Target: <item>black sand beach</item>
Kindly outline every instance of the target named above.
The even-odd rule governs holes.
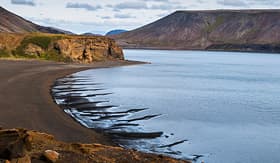
[[[3,128],[24,128],[48,133],[54,135],[59,140],[68,142],[97,143],[113,145],[111,141],[103,135],[97,133],[80,125],[67,115],[55,104],[50,93],[50,89],[55,79],[75,72],[93,68],[103,68],[107,67],[128,65],[140,63],[131,61],[103,62],[86,65],[57,63],[48,61],[22,60],[0,60],[0,91],[1,89],[0,98],[0,126]]]

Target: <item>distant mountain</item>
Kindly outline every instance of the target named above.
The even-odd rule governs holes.
[[[114,35],[119,34],[126,32],[128,31],[126,30],[116,29],[118,30],[113,30],[108,32],[107,34],[106,32],[106,36]]]
[[[50,27],[46,27],[35,24],[19,16],[12,13],[0,6],[0,32],[19,33],[38,32],[46,33],[63,34],[73,34],[73,33],[66,31]]]
[[[88,36],[103,36],[100,34],[96,34],[88,32],[86,33],[81,34],[79,35]]]
[[[122,47],[129,48],[145,48],[168,49],[186,49],[209,50],[220,50],[243,51],[277,52],[280,52],[280,10],[214,10],[212,11],[178,11],[157,21],[134,30],[126,32],[121,34],[110,36],[116,40]]]

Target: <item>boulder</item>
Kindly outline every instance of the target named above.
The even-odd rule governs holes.
[[[45,51],[39,46],[31,43],[29,44],[28,44],[24,51],[25,54],[33,56],[39,56],[43,54]]]
[[[46,150],[43,154],[44,158],[48,161],[54,163],[59,159],[59,153],[55,151],[51,150]]]

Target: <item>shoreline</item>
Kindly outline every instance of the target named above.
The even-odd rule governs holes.
[[[115,145],[109,137],[97,132],[92,129],[88,129],[80,124],[64,112],[54,101],[50,91],[52,86],[56,79],[81,71],[98,68],[107,68],[121,66],[125,66],[141,64],[145,64],[145,62],[133,61],[113,61],[101,62],[90,64],[68,64],[49,61],[18,59],[0,59],[0,78],[5,80],[0,80],[0,87],[1,91],[0,96],[0,104],[1,108],[0,121],[0,127],[5,128],[25,128],[31,130],[35,130],[51,134],[55,136],[59,140],[67,142],[92,143],[98,143],[108,145]]]
[[[16,145],[8,148],[11,152],[20,150],[29,152],[19,158],[0,158],[0,162],[4,159],[12,160],[16,159],[19,160],[28,159],[34,161],[43,161],[41,154],[50,149],[56,150],[61,154],[60,161],[65,162],[80,162],[81,160],[84,162],[106,162],[111,159],[111,162],[171,162],[169,163],[184,162],[188,163],[192,161],[178,159],[158,154],[147,153],[130,149],[126,149],[114,143],[110,136],[92,129],[87,128],[79,123],[66,113],[60,106],[56,104],[51,94],[51,88],[56,80],[77,72],[90,69],[105,68],[143,64],[147,64],[146,62],[132,61],[112,61],[89,64],[68,64],[49,61],[17,59],[0,59],[0,91],[0,141],[4,146],[0,147],[0,151],[11,143],[24,143],[24,145]],[[19,141],[11,142],[15,138]],[[9,139],[11,136],[13,139]]]
[[[245,50],[236,50],[218,49],[195,49],[179,48],[168,48],[152,47],[128,47],[122,46],[123,50],[155,50],[172,51],[194,51],[211,52],[230,52],[235,53],[233,52],[240,53],[249,53],[266,54],[273,54],[278,55],[279,53],[280,52],[263,51]]]

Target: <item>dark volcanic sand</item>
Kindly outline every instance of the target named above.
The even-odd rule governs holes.
[[[54,135],[59,140],[69,142],[94,143],[111,144],[113,143],[107,137],[92,130],[84,127],[77,123],[60,108],[55,104],[50,93],[50,89],[53,83],[56,79],[75,72],[92,68],[100,68],[135,64],[139,64],[140,62],[127,61],[109,62],[102,62],[88,65],[56,63],[47,61],[27,60],[0,60],[0,126],[4,128],[24,128],[48,133]]]

